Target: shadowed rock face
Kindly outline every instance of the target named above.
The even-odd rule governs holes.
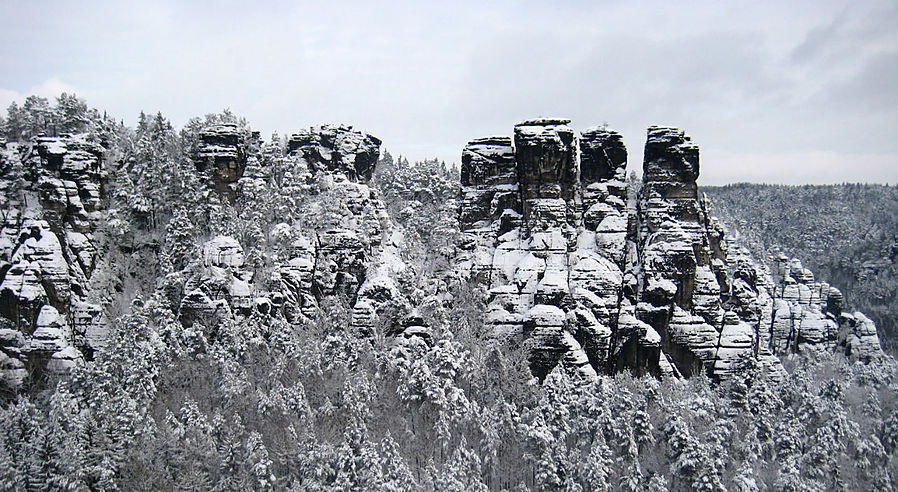
[[[492,220],[504,220],[506,231],[519,224],[522,211],[521,198],[518,184],[516,162],[511,137],[487,137],[471,141],[462,153],[462,162],[461,179],[463,190],[460,220],[463,228],[473,227],[475,223],[488,217]]]
[[[527,347],[532,372],[541,379],[558,364],[583,377],[623,370],[660,375],[691,375],[703,372],[724,380],[755,364],[781,377],[784,373],[775,353],[841,347],[862,359],[880,353],[874,328],[867,318],[841,314],[841,295],[825,284],[813,284],[813,273],[791,264],[792,275],[778,274],[776,281],[741,247],[726,237],[722,226],[710,215],[707,201],[698,195],[699,151],[689,136],[677,128],[652,126],[647,131],[642,189],[634,197],[626,182],[626,151],[619,133],[603,128],[587,129],[577,136],[564,119],[537,119],[515,125],[513,139],[495,136],[470,141],[462,153],[460,224],[464,234],[458,266],[464,274],[487,285],[492,299],[486,316],[496,339],[515,340]]]
[[[236,183],[244,174],[247,164],[248,156],[259,143],[259,132],[252,132],[239,128],[237,124],[228,123],[209,126],[199,133],[200,144],[194,159],[198,170],[207,172],[216,190],[233,198]]]
[[[486,137],[480,139],[472,140],[465,148],[462,154],[462,167],[461,182],[463,186],[517,184],[517,174],[515,157],[511,137]]]
[[[576,161],[577,144],[573,130],[566,125],[571,120],[561,119],[540,119],[522,122],[514,127],[515,158],[517,165],[517,175],[525,205],[525,209],[529,209],[526,200],[545,198],[561,198],[570,201],[574,195],[578,169]]]
[[[627,177],[619,173],[625,172],[627,160],[627,151],[623,143],[621,134],[605,128],[595,128],[582,131],[580,142],[580,181],[588,183],[617,179],[622,181]]]
[[[380,139],[368,134],[352,129],[352,126],[337,126],[323,125],[293,134],[288,141],[288,152],[298,154],[308,163],[309,169],[313,173],[330,172],[341,173],[351,181],[366,183],[370,180],[379,156]]]

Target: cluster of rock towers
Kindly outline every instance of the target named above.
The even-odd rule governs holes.
[[[490,294],[488,321],[496,338],[525,343],[532,372],[541,379],[558,364],[586,377],[628,369],[640,374],[687,376],[703,372],[721,380],[752,365],[778,374],[783,370],[776,353],[840,346],[865,358],[880,350],[874,327],[863,315],[841,313],[841,293],[818,282],[798,264],[791,273],[786,265],[774,278],[766,268],[756,264],[746,250],[730,241],[698,191],[699,149],[689,136],[677,128],[653,126],[647,130],[642,185],[626,180],[627,152],[619,133],[605,128],[590,128],[577,135],[564,118],[527,120],[515,126],[514,137],[488,137],[470,141],[462,154],[460,223],[464,236],[459,266],[469,277],[486,285]]]

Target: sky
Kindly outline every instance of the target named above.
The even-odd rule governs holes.
[[[383,148],[414,161],[430,157],[458,163],[465,142],[485,135],[511,135],[516,122],[539,116],[568,117],[576,130],[604,124],[621,132],[629,151],[629,169],[640,171],[646,127],[657,123],[684,128],[702,148],[700,185],[746,182],[789,183],[898,182],[898,1],[886,1],[517,1],[313,2],[247,1],[185,2],[0,0],[0,108],[34,94],[52,98],[65,90],[133,125],[140,111],[161,113],[179,127],[190,118],[229,108],[267,136],[276,131],[282,136],[319,123],[346,123],[383,139]]]

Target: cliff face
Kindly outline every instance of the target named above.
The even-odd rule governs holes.
[[[740,183],[726,186],[702,187],[712,201],[716,213],[721,220],[740,234],[740,241],[752,251],[761,253],[775,274],[777,263],[787,264],[791,256],[800,257],[804,267],[811,268],[817,277],[838,285],[845,297],[845,304],[865,312],[876,324],[885,349],[895,348],[898,312],[898,190],[893,186],[869,184],[846,184],[790,186]],[[789,256],[779,260],[780,251]]]
[[[198,171],[206,173],[214,187],[218,191],[232,197],[234,193],[234,184],[243,176],[249,160],[257,152],[260,141],[259,132],[242,131],[237,124],[228,123],[207,126],[198,135],[200,143],[193,158]]]
[[[103,213],[104,183],[103,160],[107,149],[84,135],[66,135],[59,137],[38,137],[25,145],[12,144],[1,150],[3,173],[1,180],[3,220],[0,228],[0,361],[3,380],[10,387],[17,387],[30,372],[61,374],[81,359],[81,352],[89,352],[102,343],[105,333],[99,307],[86,301],[85,293],[95,265],[97,227]]]
[[[351,328],[369,334],[388,305],[406,314],[411,309],[392,279],[404,268],[391,237],[393,227],[374,188],[368,186],[380,152],[380,139],[346,126],[321,126],[299,132],[290,137],[285,151],[277,146],[270,147],[264,164],[259,134],[234,124],[208,124],[197,132],[196,146],[189,154],[203,190],[190,190],[208,201],[263,208],[263,194],[275,187],[270,167],[274,162],[283,172],[279,194],[296,198],[291,203],[309,220],[274,223],[264,233],[267,267],[251,264],[240,241],[228,233],[205,238],[195,249],[201,254],[188,258],[186,268],[146,282],[164,292],[181,324],[214,332],[217,325],[257,316],[297,323],[316,318],[325,299],[343,299],[352,306]],[[0,155],[3,220],[0,241],[0,369],[6,388],[15,390],[27,381],[35,382],[44,375],[63,375],[103,345],[108,329],[104,306],[87,301],[98,253],[97,234],[107,234],[107,248],[124,250],[133,246],[109,243],[108,232],[122,222],[117,211],[105,210],[110,195],[103,163],[119,150],[102,147],[85,135],[37,138],[27,143],[5,145]],[[152,221],[141,222],[149,229],[130,232],[142,235],[143,246],[159,254],[159,240],[152,237]],[[132,157],[115,163],[123,168],[138,165]],[[137,211],[152,217],[153,211],[134,206]],[[426,337],[427,329],[416,326],[417,332]]]
[[[627,369],[640,373],[690,375],[702,372],[724,379],[753,364],[778,375],[783,371],[776,354],[802,350],[843,349],[864,359],[880,351],[872,323],[861,315],[840,315],[838,295],[824,284],[813,284],[813,276],[802,271],[800,284],[790,270],[773,276],[755,264],[748,252],[727,239],[723,228],[710,214],[707,201],[698,195],[699,149],[683,131],[666,127],[648,128],[642,186],[638,192],[626,182],[626,150],[618,133],[605,129],[589,129],[577,136],[564,119],[539,119],[516,125],[513,138],[491,137],[471,141],[462,154],[462,201],[459,220],[465,237],[459,267],[464,274],[488,286],[491,299],[487,317],[496,338],[525,343],[532,371],[541,379],[558,363],[585,377]]]
[[[262,143],[257,133],[235,124],[210,123],[197,131],[186,170],[199,207],[205,210],[204,234],[191,235],[189,218],[171,219],[161,235],[146,196],[132,206],[134,228],[106,203],[129,201],[129,166],[149,166],[88,134],[35,138],[31,142],[7,144],[0,153],[3,222],[0,236],[0,373],[7,388],[17,389],[29,378],[64,374],[105,344],[109,321],[105,317],[118,294],[128,303],[122,282],[147,282],[147,295],[161,296],[179,324],[215,334],[221,323],[304,323],[316,319],[325,304],[339,301],[351,308],[347,326],[358,334],[395,336],[396,344],[417,337],[427,345],[434,339],[418,307],[445,313],[454,301],[447,288],[463,277],[486,286],[490,301],[483,315],[494,339],[525,346],[532,373],[542,380],[557,364],[584,378],[628,369],[640,374],[687,376],[703,372],[722,380],[756,364],[776,375],[783,372],[777,355],[838,349],[864,361],[881,353],[874,323],[861,314],[844,311],[841,292],[818,280],[796,260],[780,256],[766,268],[726,234],[697,190],[700,151],[687,135],[673,127],[648,128],[642,186],[627,180],[627,152],[619,133],[601,127],[575,132],[565,119],[542,118],[516,124],[513,136],[473,139],[463,151],[458,222],[462,234],[452,267],[443,267],[427,286],[414,283],[415,269],[401,259],[410,246],[370,182],[380,153],[380,139],[346,126],[318,126],[293,134],[284,146]],[[187,237],[189,255],[170,269],[145,266],[156,278],[113,278],[98,261],[111,252],[151,250],[150,259],[163,257],[169,238]],[[118,174],[116,183],[108,183],[107,169]],[[229,228],[229,217],[242,225]]]
[[[379,309],[389,302],[402,303],[402,298],[389,275],[403,266],[394,260],[395,247],[388,241],[392,226],[376,193],[368,184],[379,155],[380,140],[348,126],[320,126],[297,132],[289,138],[285,154],[278,158],[288,170],[289,178],[284,194],[294,193],[304,198],[296,205],[316,214],[314,224],[279,223],[267,232],[274,254],[271,268],[258,275],[248,267],[242,245],[233,237],[219,236],[204,244],[203,268],[183,282],[179,311],[181,322],[189,325],[215,314],[226,318],[255,315],[282,316],[287,322],[296,323],[316,317],[323,299],[338,296],[355,303],[351,326],[366,333],[372,329]],[[271,178],[259,164],[257,155],[250,154],[241,158],[239,141],[223,150],[220,142],[204,138],[200,156],[219,155],[223,161],[215,169],[235,169],[236,175],[214,172],[213,178],[236,190],[236,196],[251,201],[259,189],[264,189]],[[200,134],[222,134],[221,128],[217,127]]]

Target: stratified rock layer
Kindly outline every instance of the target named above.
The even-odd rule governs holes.
[[[207,173],[215,189],[220,192],[233,196],[236,182],[242,177],[247,166],[249,157],[259,144],[259,133],[243,129],[234,123],[223,123],[208,126],[199,132],[199,145],[193,158],[199,171]]]
[[[373,174],[379,155],[380,139],[368,134],[352,129],[352,126],[339,126],[323,125],[293,134],[288,141],[288,152],[300,154],[313,173],[326,172],[334,172],[342,174],[352,181],[367,183]]]
[[[881,353],[872,323],[858,315],[841,314],[841,295],[824,283],[814,283],[812,274],[793,262],[775,280],[741,247],[726,238],[723,227],[710,215],[708,203],[698,195],[699,149],[683,131],[669,127],[648,128],[642,186],[638,193],[626,183],[626,151],[619,133],[603,128],[587,129],[577,136],[565,119],[544,118],[516,124],[513,137],[487,137],[470,141],[462,153],[460,222],[463,234],[458,265],[464,275],[489,287],[490,302],[486,319],[497,339],[516,340],[528,349],[531,371],[541,379],[558,364],[583,377],[626,369],[659,375],[690,375],[703,372],[725,380],[756,364],[779,377],[784,373],[775,353],[821,350],[840,346],[862,359]]]
[[[513,140],[503,136],[471,140],[462,155],[462,203],[460,220],[464,235],[460,268],[489,285],[492,300],[488,319],[498,337],[526,340],[532,371],[540,378],[560,362],[586,377],[606,368],[612,348],[612,332],[616,331],[622,286],[628,221],[626,209],[627,191],[625,176],[626,151],[618,133],[602,129],[586,130],[579,139],[564,119],[529,120],[516,126]],[[581,173],[580,145],[587,149],[587,172]]]
[[[88,135],[66,135],[56,137],[40,136],[25,144],[9,144],[0,150],[0,161],[7,166],[8,175],[0,176],[0,210],[3,218],[0,231],[0,319],[9,324],[0,336],[0,370],[8,387],[15,390],[27,377],[26,367],[34,367],[52,374],[63,374],[83,359],[74,347],[93,350],[93,340],[85,335],[85,330],[96,332],[99,316],[86,320],[80,316],[87,304],[85,296],[96,261],[95,232],[102,213],[104,181],[103,160],[105,149]],[[8,179],[18,174],[23,180]]]

